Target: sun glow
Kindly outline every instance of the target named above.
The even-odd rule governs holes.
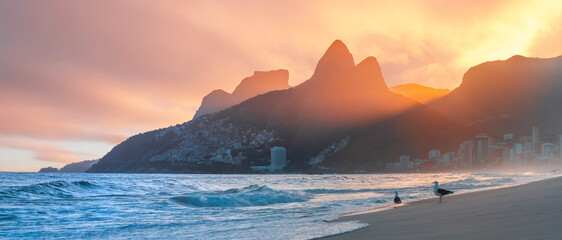
[[[469,68],[482,62],[508,58],[517,54],[532,57],[553,57],[562,54],[562,1],[485,1],[455,2],[439,1],[356,1],[343,4],[338,1],[285,1],[277,3],[258,1],[234,2],[216,1],[155,3],[148,1],[122,2],[105,2],[93,1],[86,4],[70,1],[53,3],[24,1],[0,3],[0,49],[5,54],[0,57],[0,100],[10,104],[1,104],[0,111],[7,117],[0,119],[0,139],[34,139],[38,141],[57,141],[75,139],[113,143],[133,133],[146,131],[190,120],[206,94],[218,88],[231,92],[239,81],[256,70],[289,69],[289,84],[295,86],[311,78],[317,61],[331,42],[338,38],[345,42],[357,63],[371,55],[377,58],[388,87],[412,83],[443,89],[454,89],[461,83],[463,75]],[[106,152],[98,151],[97,155],[102,156]],[[102,18],[91,13],[104,14]],[[79,131],[85,127],[92,131]],[[29,9],[45,9],[36,12]],[[41,121],[35,116],[44,116]]]

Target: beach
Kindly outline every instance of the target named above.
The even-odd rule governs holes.
[[[438,197],[408,203],[396,209],[390,208],[384,210],[343,216],[334,222],[345,221],[357,221],[370,224],[366,227],[350,232],[325,238],[326,239],[467,239],[562,239],[562,177],[548,179],[511,187],[447,196],[443,198],[443,203],[438,203]],[[446,185],[440,187],[447,189]]]
[[[443,188],[457,190],[455,194],[517,185],[554,177],[552,173],[508,174],[476,173],[420,173],[324,175],[285,174],[236,175],[226,174],[122,174],[58,173],[0,173],[0,197],[2,204],[0,215],[0,239],[129,239],[133,238],[152,239],[280,239],[314,239],[352,231],[366,226],[368,224],[346,220],[357,216],[342,217],[345,221],[326,223],[326,219],[336,219],[343,214],[385,209],[391,204],[396,190],[408,206],[386,212],[399,215],[406,214],[418,204],[425,203],[413,201],[432,198],[428,205],[436,205],[437,198],[433,196],[431,182],[438,180]],[[446,210],[458,201],[446,196],[441,208]],[[379,225],[371,223],[371,227]]]

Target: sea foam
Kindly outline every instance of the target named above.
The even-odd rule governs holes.
[[[237,207],[262,206],[279,203],[303,202],[308,200],[312,197],[302,192],[294,191],[285,191],[272,189],[266,186],[252,185],[246,187],[230,189],[224,191],[206,192],[201,192],[195,193],[185,196],[174,197],[170,200],[184,205],[198,207]]]

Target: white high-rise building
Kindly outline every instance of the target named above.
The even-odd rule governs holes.
[[[538,126],[533,126],[532,129],[532,147],[533,151],[536,151],[539,150],[535,148],[540,147],[540,143],[539,128]]]
[[[511,156],[513,148],[503,148],[502,153],[502,165],[504,166],[508,166],[513,165],[512,159]]]
[[[403,168],[409,168],[410,166],[410,157],[407,155],[401,155],[399,159],[400,163],[400,167]]]
[[[434,150],[430,150],[428,155],[428,159],[431,161],[433,161],[437,162],[440,156],[440,151],[436,149],[432,149]]]
[[[282,147],[274,147],[270,149],[271,153],[271,169],[274,170],[280,170],[284,168],[287,165],[286,160],[286,149]]]
[[[513,165],[518,165],[518,161],[517,157],[516,152],[517,151],[515,147],[514,147],[510,149],[510,163]]]
[[[562,135],[559,135],[559,159],[562,164]]]
[[[520,143],[516,143],[513,148],[514,150],[515,163],[516,165],[520,165],[525,162],[521,161],[522,148],[522,144]]]
[[[451,161],[454,156],[454,153],[450,152],[448,153],[446,153],[442,154],[440,158],[439,157],[439,162],[440,164],[449,165],[451,164]]]
[[[476,161],[475,154],[475,141],[473,140],[469,140],[460,144],[458,153],[460,164],[464,167],[471,167],[474,165],[476,165],[474,161]]]
[[[548,142],[541,144],[541,156],[544,158],[549,158],[551,159],[555,157],[556,145]]]
[[[484,164],[488,162],[489,156],[489,148],[488,141],[489,139],[487,135],[481,134],[477,136],[476,137],[477,159],[479,165],[484,166]]]

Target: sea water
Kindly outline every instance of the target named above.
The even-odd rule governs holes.
[[[550,177],[552,174],[503,174],[481,173],[330,175],[186,175],[164,174],[80,174],[58,173],[0,173],[0,238],[97,239],[128,239],[132,238],[165,239],[309,239],[351,231],[366,226],[358,222],[329,223],[324,221],[335,219],[341,214],[367,210],[391,204],[394,196],[394,191],[398,191],[403,202],[435,197],[432,191],[432,181],[439,181],[440,187],[452,190],[458,193],[520,184]]]

